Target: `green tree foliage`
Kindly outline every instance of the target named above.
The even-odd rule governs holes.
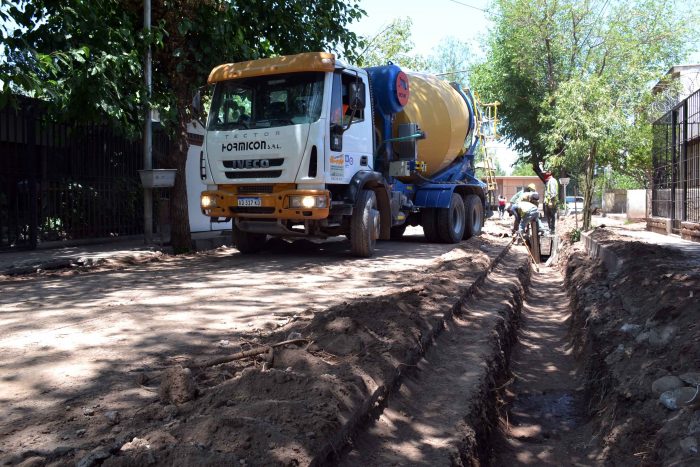
[[[399,66],[414,71],[422,71],[427,69],[428,65],[427,59],[420,55],[410,54],[415,45],[411,37],[412,20],[408,18],[396,18],[387,25],[378,33],[372,37],[362,38],[362,48],[357,54],[356,62],[358,66],[366,67],[386,65],[390,61]]]
[[[475,67],[472,80],[488,99],[502,101],[503,132],[539,176],[542,167],[560,167],[566,172],[575,174],[579,170],[585,173],[586,213],[590,205],[593,170],[597,163],[639,175],[648,169],[648,145],[650,130],[639,106],[653,81],[687,52],[695,16],[690,9],[670,0],[496,0],[495,25],[488,42],[488,61]],[[589,215],[584,221],[584,229],[590,226]]]
[[[532,166],[522,161],[518,161],[513,165],[512,176],[534,176],[536,175],[532,168]]]
[[[0,79],[6,84],[1,94],[7,99],[15,91],[49,100],[63,117],[75,119],[102,117],[118,121],[125,127],[138,131],[145,93],[141,63],[146,44],[153,45],[153,104],[176,141],[166,163],[179,172],[171,197],[172,240],[175,251],[188,251],[191,245],[184,174],[188,146],[186,128],[192,117],[190,105],[195,90],[204,85],[211,69],[218,64],[316,50],[354,51],[359,42],[355,34],[347,30],[347,25],[364,14],[357,3],[338,0],[265,0],[242,2],[227,0],[152,0],[152,32],[148,36],[143,33],[143,0],[36,0],[32,1],[14,0],[3,12],[3,20],[16,22],[17,28],[13,34],[2,34],[7,58],[0,66]]]
[[[553,19],[554,8],[538,2],[499,0],[494,6],[498,12],[494,16],[495,26],[490,35],[487,44],[487,61],[475,66],[471,74],[472,85],[478,90],[483,101],[500,101],[501,132],[520,154],[522,159],[534,166],[544,159],[546,154],[545,144],[540,138],[540,134],[546,131],[539,119],[539,112],[549,90],[553,88],[557,79],[551,53],[547,53],[547,45],[551,45],[551,39],[539,40],[542,35],[537,32],[557,23]]]
[[[444,75],[445,80],[457,82],[464,87],[467,87],[469,82],[467,70],[473,65],[473,55],[470,47],[468,43],[464,42],[453,36],[447,36],[441,40],[437,46],[433,49],[433,52],[428,59],[428,68],[430,72],[437,74]]]
[[[1,36],[6,56],[0,62],[0,79],[5,83],[0,97],[2,107],[16,93],[26,94],[45,100],[57,114],[69,119],[93,120],[108,117],[131,127],[138,121],[142,82],[139,49],[139,36],[134,26],[136,18],[115,1],[97,0],[93,2],[81,1],[55,1],[11,2],[5,8],[1,19],[6,27]]]

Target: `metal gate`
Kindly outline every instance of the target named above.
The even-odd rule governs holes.
[[[652,155],[653,161],[652,216],[670,218],[672,233],[680,234],[681,222],[700,222],[700,91],[697,91],[681,102],[653,124],[653,140]]]
[[[52,121],[37,100],[21,99],[19,109],[7,107],[0,110],[0,249],[35,248],[38,243],[52,241],[112,237],[143,233],[142,191],[137,171],[142,165],[142,144],[137,140],[127,138],[106,124],[68,124]],[[166,153],[168,140],[161,134],[154,136],[154,153]]]

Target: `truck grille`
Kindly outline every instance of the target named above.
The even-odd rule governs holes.
[[[273,185],[244,185],[242,186],[238,186],[237,191],[238,194],[255,194],[264,193],[269,194],[273,193]]]
[[[229,171],[225,172],[226,177],[230,179],[238,179],[261,178],[277,178],[281,176],[282,170],[248,170],[244,171]]]
[[[266,160],[269,162],[269,167],[278,167],[282,165],[284,161],[284,158],[275,158]],[[236,166],[233,160],[225,160],[223,161],[222,162],[224,167],[227,168],[231,169],[236,168],[244,168],[242,167],[236,167]],[[238,161],[241,162],[246,162],[244,161]]]

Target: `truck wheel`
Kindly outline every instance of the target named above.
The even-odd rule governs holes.
[[[391,227],[390,234],[390,238],[393,240],[400,240],[403,236],[407,227],[407,223],[402,225],[398,225],[398,226]]]
[[[467,195],[465,201],[466,225],[463,238],[466,239],[480,235],[484,223],[483,210],[481,199],[476,195]]]
[[[422,211],[421,216],[421,224],[423,228],[425,237],[427,241],[432,243],[436,243],[441,241],[437,231],[436,222],[436,216],[435,209],[431,208],[427,208]]]
[[[351,251],[354,256],[363,257],[371,257],[374,252],[376,241],[379,236],[380,222],[380,213],[377,207],[377,202],[375,193],[370,190],[363,189],[359,194],[351,220],[350,237]]]
[[[465,229],[465,212],[464,203],[461,196],[457,193],[453,193],[449,207],[437,209],[437,226],[438,234],[441,240],[446,243],[456,243],[462,240]]]
[[[242,231],[234,224],[232,232],[234,246],[238,249],[240,253],[245,254],[257,253],[263,248],[266,242],[267,235]]]

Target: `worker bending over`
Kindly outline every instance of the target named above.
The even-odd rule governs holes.
[[[512,229],[512,233],[515,234],[518,228],[521,218],[517,208],[518,204],[521,200],[528,200],[531,194],[536,192],[536,187],[534,183],[531,183],[524,188],[524,189],[517,192],[515,194],[510,200],[510,203],[507,209],[510,216],[515,216],[514,221]]]
[[[529,200],[521,200],[517,206],[517,211],[521,218],[518,230],[518,234],[521,236],[525,234],[530,223],[534,220],[537,222],[538,234],[541,236],[545,234],[545,230],[539,216],[538,208],[539,194],[535,192],[529,195]]]

